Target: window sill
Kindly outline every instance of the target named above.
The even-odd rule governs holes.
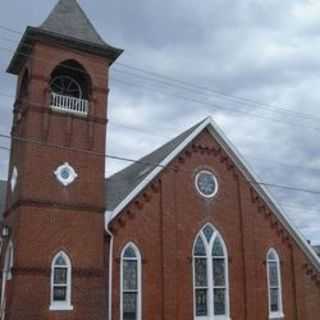
[[[54,303],[50,305],[49,310],[52,311],[71,311],[75,308],[72,305],[64,303],[60,304]]]
[[[275,320],[280,319],[284,319],[284,314],[282,312],[278,312],[276,313],[270,313],[269,315],[269,319]]]

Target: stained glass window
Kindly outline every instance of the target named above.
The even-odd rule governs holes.
[[[123,286],[125,290],[135,290],[139,289],[137,287],[137,261],[135,260],[124,260],[123,263]]]
[[[225,256],[224,255],[224,251],[219,237],[215,239],[212,250],[212,256],[221,257]]]
[[[194,256],[193,260],[194,266],[194,278],[195,304],[196,316],[206,316],[213,318],[217,315],[229,315],[228,296],[227,271],[227,258],[222,239],[213,228],[207,225],[202,230],[196,239],[194,246]]]
[[[54,259],[52,265],[52,277],[51,275],[52,283],[52,303],[61,303],[70,304],[71,292],[71,286],[70,282],[71,274],[71,267],[70,260],[64,252],[60,252]]]
[[[267,267],[268,279],[269,301],[269,312],[279,315],[282,311],[282,307],[281,286],[280,263],[279,258],[276,252],[272,248],[269,252],[267,256]]]
[[[226,304],[225,289],[214,289],[214,314],[217,315],[225,315],[226,313]]]
[[[208,242],[210,242],[210,240],[212,236],[214,231],[211,226],[207,225],[203,230],[203,234],[204,234]]]
[[[214,285],[216,286],[220,286],[224,287],[225,285],[225,261],[226,260],[218,258],[220,259],[213,259],[213,275]]]
[[[207,295],[207,289],[196,289],[196,315],[199,316],[207,316],[208,314]]]
[[[195,261],[195,282],[197,287],[206,287],[207,285],[207,259],[205,258],[196,258]]]
[[[199,236],[196,242],[195,247],[194,255],[197,256],[206,256],[206,251],[204,243],[200,236]]]
[[[140,288],[141,286],[139,278],[139,271],[141,267],[141,261],[139,253],[135,247],[130,244],[124,251],[122,255],[122,320],[138,320],[139,313],[140,307],[139,302]]]
[[[124,257],[129,258],[136,258],[136,253],[133,247],[129,246],[125,251],[124,253]]]

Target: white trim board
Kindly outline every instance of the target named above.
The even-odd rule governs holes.
[[[250,167],[249,165],[210,116],[203,122],[179,145],[151,172],[146,177],[142,182],[125,197],[113,211],[106,211],[106,224],[113,220],[132,200],[138,196],[138,195],[176,156],[206,128],[218,143],[233,161],[249,183],[263,200],[269,205],[273,212],[285,228],[287,232],[291,235],[298,245],[310,260],[319,273],[320,271],[320,259],[314,251],[310,244],[306,241],[298,229],[295,227],[271,194],[267,188],[257,183],[259,180],[257,176]]]

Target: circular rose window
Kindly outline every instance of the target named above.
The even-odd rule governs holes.
[[[195,180],[195,184],[198,191],[203,197],[209,198],[214,197],[218,190],[218,183],[216,178],[212,172],[207,170],[202,170],[196,175]]]

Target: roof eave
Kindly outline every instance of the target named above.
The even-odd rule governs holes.
[[[32,49],[32,46],[35,41],[42,41],[51,42],[62,45],[67,48],[74,49],[89,53],[98,55],[107,58],[110,62],[110,66],[125,50],[110,46],[106,44],[105,46],[96,44],[67,36],[63,36],[59,34],[41,29],[42,28],[30,27],[29,25],[23,35],[23,36],[7,69],[7,72],[13,74],[19,74],[20,71]]]

